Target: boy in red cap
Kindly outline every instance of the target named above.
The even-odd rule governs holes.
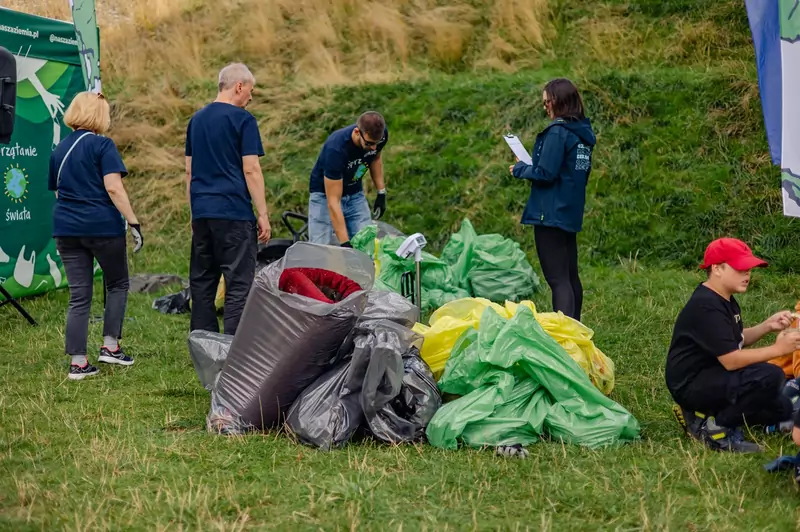
[[[785,382],[784,372],[777,366],[766,362],[800,348],[800,331],[787,329],[791,323],[791,312],[779,312],[760,324],[750,328],[744,328],[739,305],[733,295],[747,292],[752,268],[768,266],[766,262],[756,257],[745,243],[736,239],[724,238],[712,242],[706,250],[702,269],[707,270],[708,280],[698,286],[677,318],[667,359],[665,375],[668,389],[679,408],[675,409],[676,416],[689,435],[702,441],[711,449],[741,452],[758,452],[761,448],[756,444],[745,440],[740,426],[746,421],[749,425],[782,425],[785,430],[791,430],[792,401],[782,393]],[[745,349],[772,332],[780,332],[774,344],[768,347]]]

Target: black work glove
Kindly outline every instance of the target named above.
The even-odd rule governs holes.
[[[377,220],[382,217],[386,210],[386,191],[377,194],[373,207],[373,218]]]
[[[130,224],[130,228],[134,241],[134,247],[133,252],[138,253],[141,249],[143,245],[143,237],[140,224]]]
[[[352,249],[353,247],[350,242],[349,240],[341,244],[340,247],[350,248]]]

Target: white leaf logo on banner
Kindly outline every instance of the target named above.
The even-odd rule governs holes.
[[[23,245],[15,265],[13,276],[16,282],[21,286],[27,288],[31,286],[34,273],[34,267],[36,252],[32,250],[30,260],[26,260],[24,255],[25,251],[25,246]]]

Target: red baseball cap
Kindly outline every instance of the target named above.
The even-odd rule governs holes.
[[[738,271],[748,271],[758,267],[764,267],[769,266],[767,262],[759,258],[755,257],[752,251],[743,241],[732,238],[721,238],[710,243],[706,249],[703,264],[699,267],[702,269],[707,269],[714,265],[726,263]]]

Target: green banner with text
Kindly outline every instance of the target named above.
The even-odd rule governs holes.
[[[52,213],[55,200],[53,192],[47,190],[49,161],[52,150],[71,130],[63,124],[64,111],[76,93],[85,90],[78,45],[72,24],[0,8],[0,45],[6,48],[16,57],[18,81],[14,132],[9,144],[0,146],[0,281],[13,297],[30,296],[66,286],[67,282],[52,234]]]

